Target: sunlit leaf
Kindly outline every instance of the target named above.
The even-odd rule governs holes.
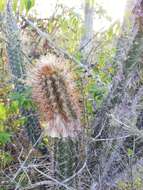
[[[2,10],[3,12],[6,4],[6,0],[0,0],[0,13]]]
[[[129,148],[128,147],[127,153],[130,158],[133,154],[133,150]]]
[[[5,125],[0,124],[0,132],[3,132],[5,127],[3,126]]]
[[[4,105],[5,104],[0,103],[0,120],[2,120],[2,121],[6,119],[6,109]]]
[[[25,7],[25,0],[20,0],[20,13],[22,13]]]
[[[13,7],[13,10],[16,12],[18,0],[13,0],[13,5],[12,3]]]
[[[25,0],[25,4],[26,12],[27,12],[34,6],[35,2],[35,0]]]

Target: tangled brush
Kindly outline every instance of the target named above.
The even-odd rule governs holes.
[[[32,95],[35,102],[41,114],[41,120],[44,127],[44,134],[53,137],[75,137],[81,130],[80,118],[80,114],[79,95],[74,84],[73,79],[69,71],[65,68],[66,66],[65,62],[61,59],[51,55],[46,58],[42,58],[40,62],[34,68],[30,74],[31,78],[30,83],[32,87]]]

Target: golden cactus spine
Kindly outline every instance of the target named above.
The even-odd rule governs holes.
[[[33,91],[33,98],[35,102],[36,102],[42,117],[42,122],[44,125],[44,134],[53,137],[75,137],[81,131],[80,116],[79,96],[74,85],[73,86],[73,81],[67,70],[64,68],[63,61],[58,58],[53,57],[55,56],[50,56],[44,61],[36,66],[32,75],[32,79],[31,83]]]

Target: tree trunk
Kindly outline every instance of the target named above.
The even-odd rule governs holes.
[[[85,0],[84,15],[84,33],[82,39],[81,38],[80,49],[81,51],[83,56],[82,61],[85,64],[89,64],[86,61],[86,57],[88,53],[91,48],[91,45],[90,41],[91,43],[93,36],[93,21],[94,9],[93,2],[88,1],[90,0]]]
[[[91,187],[95,187],[96,183],[96,188],[102,190],[116,185],[114,180],[119,173],[122,174],[123,171],[127,171],[129,166],[125,163],[129,163],[127,149],[132,149],[134,141],[134,137],[140,135],[137,126],[138,117],[142,111],[140,106],[142,102],[143,92],[142,78],[143,72],[143,68],[142,64],[143,60],[143,32],[141,28],[142,24],[140,21],[142,19],[135,13],[139,12],[143,12],[143,1],[132,1],[134,2],[129,2],[128,7],[133,8],[129,10],[132,12],[130,28],[129,33],[127,33],[127,26],[126,21],[123,25],[123,33],[117,45],[118,50],[115,58],[118,68],[117,73],[113,80],[112,86],[110,91],[108,95],[100,109],[96,112],[95,120],[92,124],[92,130],[93,130],[91,143],[90,143],[88,151],[90,156],[88,160],[88,166],[91,172],[95,177],[95,181]],[[134,149],[134,156],[138,151],[137,146],[135,151]],[[136,145],[140,147],[140,141]],[[107,139],[103,141],[99,141],[102,139]],[[136,162],[137,160],[133,161]]]

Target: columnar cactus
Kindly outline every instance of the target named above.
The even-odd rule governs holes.
[[[54,137],[75,137],[79,133],[81,129],[80,120],[80,115],[79,96],[76,89],[71,76],[70,75],[63,64],[63,60],[50,55],[45,60],[41,59],[41,63],[36,65],[33,71],[30,75],[32,78],[31,83],[33,91],[33,98],[37,104],[41,113],[42,118],[42,122],[44,125],[45,134]]]
[[[5,28],[5,32],[7,43],[7,50],[9,66],[12,75],[12,79],[14,83],[15,87],[14,91],[18,92],[19,93],[24,92],[25,88],[24,84],[21,83],[21,79],[24,79],[26,71],[26,70],[22,53],[22,50],[20,40],[20,33],[12,10],[11,1],[9,0],[7,4],[6,15]],[[21,108],[21,114],[25,117],[27,117],[27,122],[25,123],[25,127],[27,131],[29,138],[29,140],[33,143],[31,144],[35,144],[38,139],[39,139],[41,132],[40,124],[38,119],[33,108],[32,107],[30,111],[28,111],[23,108]],[[45,153],[47,152],[47,148],[42,147],[42,150],[40,146],[39,148],[40,150]],[[38,142],[38,144],[37,147],[39,144]]]
[[[24,72],[24,63],[21,48],[19,33],[19,29],[18,29],[16,21],[13,14],[11,5],[11,1],[8,1],[7,5],[6,16],[6,28],[5,32],[7,41],[7,50],[9,63],[12,75],[13,75],[13,78],[21,78],[23,76]]]

